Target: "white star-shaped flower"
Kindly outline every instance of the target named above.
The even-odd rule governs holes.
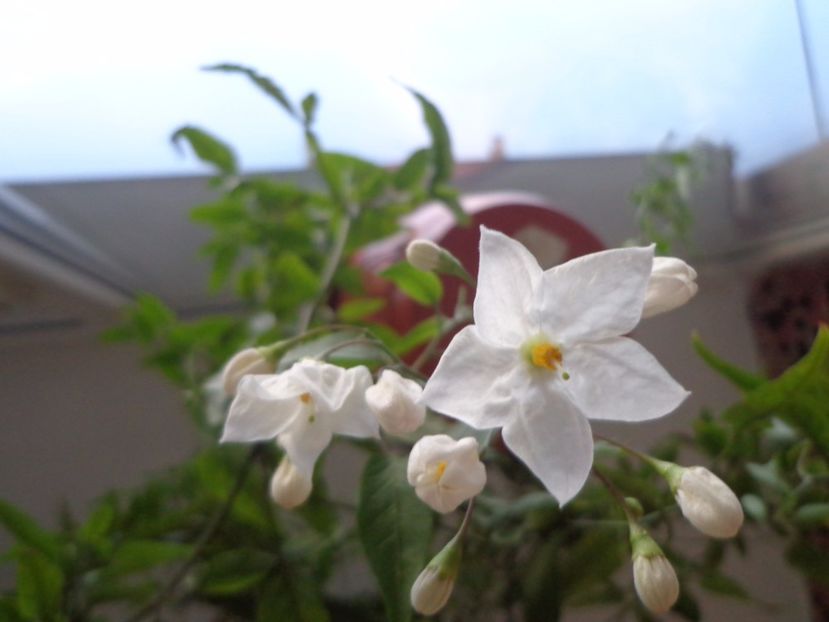
[[[475,324],[462,329],[451,342],[424,390],[423,402],[434,409],[478,429],[502,427],[505,444],[523,461],[562,505],[580,491],[592,467],[593,441],[588,418],[633,422],[657,418],[672,411],[689,395],[641,345],[623,336],[638,324],[653,263],[653,247],[610,250],[581,257],[543,272],[526,247],[502,234],[482,227],[478,283],[473,309]]]
[[[305,477],[312,477],[315,462],[331,441],[333,433],[360,438],[375,437],[379,435],[378,421],[368,408],[364,396],[367,388],[372,385],[372,377],[367,368],[362,366],[347,369],[307,358],[296,363],[287,371],[274,375],[246,375],[240,382],[225,425],[221,441],[254,442],[276,438],[287,454],[293,466]]]

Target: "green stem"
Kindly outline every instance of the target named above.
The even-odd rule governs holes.
[[[162,607],[172,596],[176,588],[185,578],[192,567],[198,560],[209,542],[221,526],[229,514],[236,499],[243,489],[249,471],[262,449],[261,445],[254,445],[250,450],[238,472],[232,488],[223,504],[207,523],[196,542],[190,555],[182,564],[172,577],[153,600],[127,619],[127,622],[138,622]]]

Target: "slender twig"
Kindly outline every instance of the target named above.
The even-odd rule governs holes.
[[[595,476],[606,488],[611,494],[611,495],[621,508],[629,520],[635,520],[635,517],[632,515],[624,496],[622,493],[609,478],[605,475],[594,465],[592,471]]]
[[[463,538],[468,528],[470,521],[472,513],[474,509],[476,497],[472,497],[469,502],[467,506],[466,511],[457,535],[458,538]]]
[[[299,313],[298,332],[303,332],[307,329],[316,310],[327,295],[334,277],[342,259],[352,223],[352,217],[346,213],[338,230],[332,247],[321,275],[320,288],[317,296],[302,307]]]
[[[229,514],[236,499],[242,490],[251,467],[261,451],[261,445],[254,445],[250,450],[238,472],[234,483],[224,503],[205,526],[194,545],[190,556],[185,560],[172,577],[153,600],[126,620],[129,622],[138,622],[162,607],[173,594],[175,590],[184,579],[192,567],[198,560],[209,542],[221,526]]]

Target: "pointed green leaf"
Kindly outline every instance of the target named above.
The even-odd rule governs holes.
[[[402,460],[377,454],[370,458],[363,473],[357,518],[360,537],[370,565],[378,581],[383,595],[388,621],[393,622],[407,622],[411,619],[410,592],[412,584],[424,566],[432,530],[432,516],[430,510],[417,497],[406,479],[405,464]]]
[[[301,105],[306,125],[310,125],[314,123],[316,111],[318,104],[318,97],[314,92],[310,93],[302,100]]]
[[[269,78],[258,73],[255,69],[238,64],[228,63],[223,63],[210,66],[204,67],[204,71],[212,71],[230,73],[238,73],[246,76],[261,90],[275,101],[287,112],[293,117],[298,118],[296,111],[282,89]]]
[[[378,275],[391,281],[408,296],[420,304],[427,306],[433,306],[439,302],[443,295],[443,289],[440,279],[433,273],[419,270],[403,260],[391,266]]]
[[[64,579],[61,568],[42,555],[32,550],[23,550],[18,555],[17,592],[18,599],[17,606],[24,618],[41,622],[57,621],[62,619],[60,613]]]
[[[407,89],[413,94],[420,104],[424,121],[429,131],[431,137],[435,168],[432,184],[434,186],[451,182],[453,172],[453,160],[450,135],[442,116],[437,107],[429,100],[415,89]]]
[[[759,387],[764,384],[766,380],[747,371],[743,370],[719,357],[706,347],[698,335],[694,334],[692,337],[692,344],[695,351],[703,360],[710,367],[743,391],[750,391]]]
[[[57,559],[59,555],[59,544],[56,537],[39,526],[35,520],[11,504],[0,500],[0,523],[14,538],[19,543],[25,545],[42,553],[49,559]]]
[[[200,160],[213,165],[222,173],[226,175],[231,175],[237,173],[237,165],[234,153],[227,144],[203,130],[193,126],[184,126],[175,131],[170,139],[176,147],[180,147],[180,143],[183,139],[189,144],[196,155]]]

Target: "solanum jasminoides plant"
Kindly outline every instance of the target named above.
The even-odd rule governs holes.
[[[639,322],[687,303],[697,291],[696,271],[679,258],[657,257],[653,245],[607,250],[543,271],[526,247],[497,231],[481,228],[478,274],[431,240],[411,240],[404,260],[379,273],[433,315],[402,335],[375,318],[387,301],[367,295],[351,257],[366,244],[398,232],[400,217],[429,200],[440,201],[464,222],[452,181],[450,136],[436,107],[415,91],[432,142],[392,170],[325,149],[314,128],[318,102],[312,93],[295,104],[276,83],[248,67],[219,65],[209,69],[245,76],[297,122],[313,157],[317,180],[305,188],[267,177],[243,177],[227,144],[189,125],[173,135],[216,169],[217,201],[193,209],[193,219],[215,233],[205,249],[212,262],[211,287],[235,287],[245,312],[184,323],[151,296],[139,299],[110,338],[136,340],[146,347],[148,362],[181,388],[204,445],[195,457],[139,489],[106,494],[82,522],[65,515],[59,532],[48,532],[11,505],[0,503],[0,520],[17,542],[4,560],[17,566],[17,586],[0,597],[0,620],[173,620],[193,612],[226,620],[373,621],[405,622],[421,615],[450,620],[558,620],[567,607],[602,605],[617,619],[648,619],[669,609],[689,620],[700,619],[699,589],[749,600],[742,585],[719,569],[727,550],[748,546],[740,532],[744,519],[770,526],[791,544],[791,562],[821,579],[829,574],[809,556],[809,545],[829,519],[829,429],[821,397],[829,394],[829,332],[822,328],[811,353],[777,380],[767,380],[733,367],[696,341],[702,359],[744,391],[745,398],[719,417],[704,413],[689,433],[669,438],[648,452],[593,434],[590,419],[640,423],[672,414],[689,393],[645,349],[627,336]],[[675,544],[673,523],[687,519],[707,544],[701,556]],[[451,316],[441,310],[446,278],[463,288]],[[682,465],[681,444],[708,458],[707,467]],[[341,483],[358,474],[358,486],[330,485],[332,474]]]

